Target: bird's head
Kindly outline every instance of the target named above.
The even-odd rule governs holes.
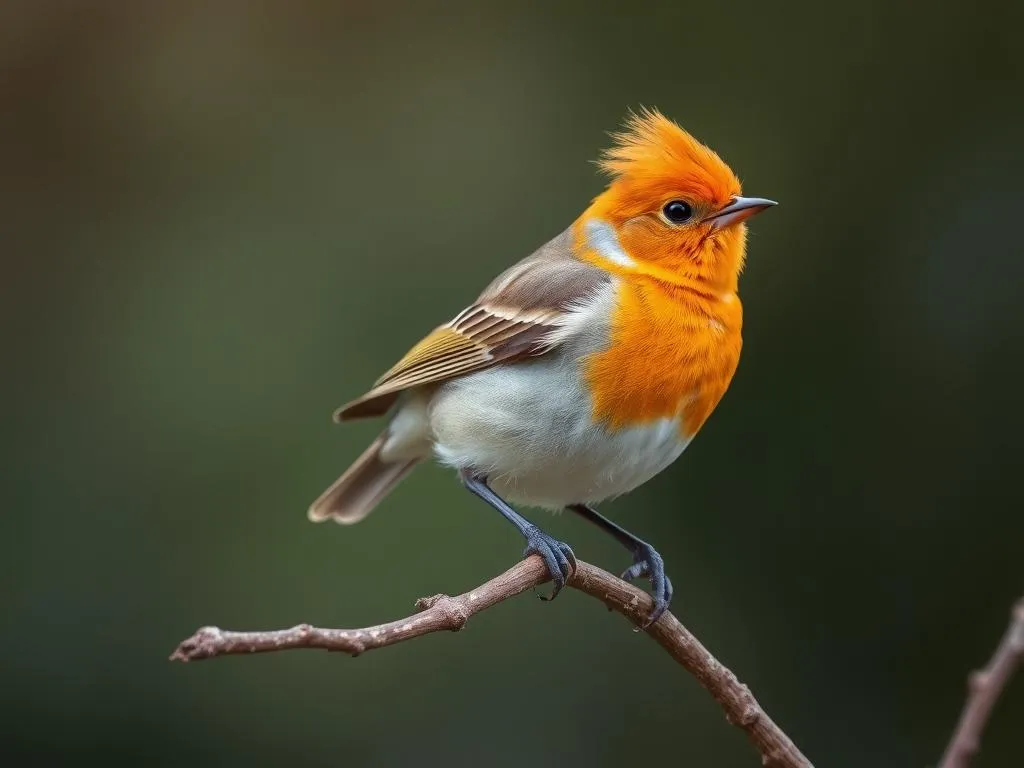
[[[715,289],[734,290],[745,259],[746,219],[775,204],[767,199],[742,197],[739,179],[720,157],[658,111],[644,110],[639,115],[631,114],[623,131],[614,135],[614,145],[603,153],[599,166],[612,177],[607,187],[577,221],[577,240],[585,251],[596,256],[606,267],[619,272],[640,272],[671,281],[699,281]]]

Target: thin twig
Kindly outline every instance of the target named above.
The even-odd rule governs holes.
[[[1009,626],[998,647],[985,668],[974,672],[968,678],[969,694],[956,729],[938,768],[967,768],[979,748],[981,736],[995,703],[1018,665],[1024,660],[1024,596],[1013,607]]]
[[[418,613],[403,619],[363,629],[323,629],[304,624],[283,630],[244,632],[225,631],[215,627],[203,627],[179,645],[170,658],[184,662],[234,654],[247,654],[301,648],[315,648],[355,655],[435,632],[460,630],[473,615],[549,580],[546,568],[538,556],[531,556],[497,577],[470,591],[454,597],[439,595],[418,600],[416,606]],[[775,768],[812,768],[811,764],[761,707],[746,685],[712,655],[671,613],[667,612],[646,631],[716,699],[730,722],[744,730],[761,754],[763,765]],[[652,601],[647,593],[593,565],[580,561],[567,585],[598,599],[639,626],[651,610]]]

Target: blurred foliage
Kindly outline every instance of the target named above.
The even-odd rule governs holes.
[[[331,425],[331,409],[358,393],[424,332],[462,308],[495,273],[561,230],[601,188],[591,162],[630,106],[656,105],[718,150],[743,178],[746,192],[782,203],[754,223],[742,289],[746,310],[745,354],[733,387],[699,439],[668,473],[604,510],[661,548],[676,586],[675,611],[746,683],[810,757],[823,766],[923,766],[937,761],[963,701],[965,672],[988,655],[1024,582],[1024,518],[1019,494],[1024,261],[1017,222],[1023,203],[1021,3],[858,2],[372,4],[368,2],[38,2],[0,5],[0,216],[4,426],[0,761],[5,765],[621,765],[655,755],[686,766],[752,766],[758,758],[705,692],[652,643],[576,592],[548,605],[524,597],[476,617],[459,636],[433,636],[354,660],[310,652],[174,666],[165,657],[196,626],[362,625],[403,615],[420,594],[462,591],[507,567],[522,549],[516,533],[436,467],[416,471],[367,522],[353,528],[309,525],[304,509],[378,430],[379,424]],[[1024,680],[1018,679],[996,711],[977,767],[1021,766]],[[620,570],[628,558],[601,533],[562,515],[543,523],[587,560]]]

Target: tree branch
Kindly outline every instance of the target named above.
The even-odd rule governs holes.
[[[531,556],[477,588],[458,596],[437,595],[416,601],[417,613],[407,618],[361,629],[325,629],[303,624],[284,630],[244,632],[225,631],[215,627],[203,627],[179,645],[169,659],[184,662],[235,654],[247,654],[301,648],[315,648],[355,655],[442,630],[459,631],[471,616],[549,580],[550,576],[539,557]],[[693,636],[671,613],[667,612],[646,631],[716,699],[730,722],[744,730],[761,754],[763,765],[773,768],[812,768],[811,764],[761,707],[750,691]],[[590,564],[580,561],[567,585],[598,599],[639,626],[651,610],[652,601],[647,593]]]
[[[980,739],[996,701],[1017,667],[1024,659],[1024,596],[1012,608],[1010,625],[985,669],[973,672],[968,679],[969,694],[956,729],[938,768],[966,768],[979,749]]]

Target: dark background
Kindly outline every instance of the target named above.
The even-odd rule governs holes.
[[[352,528],[307,523],[305,508],[379,429],[377,422],[335,427],[328,418],[433,326],[459,311],[495,273],[564,228],[602,187],[592,162],[629,107],[657,106],[715,148],[743,177],[746,192],[782,203],[752,223],[748,267],[740,286],[746,309],[744,358],[730,392],[697,441],[671,470],[604,511],[661,548],[677,588],[674,608],[819,766],[928,766],[937,762],[963,702],[965,673],[988,657],[1024,584],[1024,516],[1020,499],[1024,169],[1020,3],[856,2],[374,4],[346,2],[39,2],[0,6],[0,239],[2,245],[3,465],[0,759],[11,765],[621,765],[659,759],[690,766],[756,766],[757,755],[698,684],[623,620],[571,590],[550,605],[525,595],[475,618],[461,635],[438,635],[357,658],[302,652],[176,666],[165,659],[178,640],[202,624],[261,629],[301,622],[354,627],[406,615],[418,595],[466,590],[511,565],[522,547],[516,533],[436,466],[416,471],[367,522]],[[1024,676],[1019,676],[995,711],[977,767],[1024,765]],[[543,523],[587,560],[621,571],[628,557],[599,531],[563,515]]]

